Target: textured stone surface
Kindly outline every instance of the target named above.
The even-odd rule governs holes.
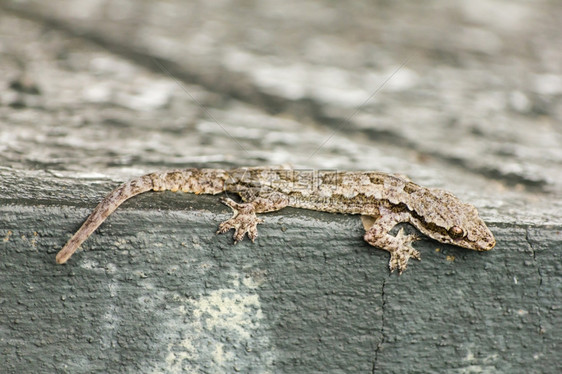
[[[184,370],[199,372],[369,372],[438,371],[525,372],[536,368],[542,372],[555,372],[561,333],[559,314],[562,228],[490,223],[499,243],[496,249],[487,253],[477,253],[425,240],[416,244],[422,253],[422,262],[414,262],[402,276],[387,274],[388,254],[364,244],[359,218],[289,209],[267,216],[255,245],[245,241],[233,247],[231,237],[213,235],[218,223],[231,213],[213,197],[168,193],[144,194],[127,203],[100,228],[66,266],[55,266],[54,255],[95,204],[91,203],[62,204],[64,189],[47,200],[3,199],[0,210],[2,301],[0,311],[3,321],[0,340],[5,372],[38,371],[180,372]],[[106,184],[84,186],[71,193],[90,201],[110,187]],[[53,191],[65,184],[47,182]],[[29,181],[19,180],[25,193]]]
[[[420,3],[300,1],[280,6],[277,2],[82,1],[0,1],[0,20],[0,372],[192,372],[217,373],[365,372],[556,373],[561,342],[562,236],[562,50],[559,43],[561,7],[557,2],[474,1],[461,6],[438,1]],[[387,273],[388,254],[364,244],[358,217],[286,209],[266,216],[255,245],[245,241],[233,247],[229,236],[214,236],[218,223],[231,214],[215,197],[162,193],[146,193],[124,204],[64,267],[55,265],[54,256],[99,200],[120,182],[146,172],[171,168],[279,164],[310,168],[371,169],[405,174],[420,184],[444,188],[477,206],[499,241],[492,252],[476,253],[426,240],[414,244],[423,255],[401,277]],[[154,57],[173,74],[162,71]]]

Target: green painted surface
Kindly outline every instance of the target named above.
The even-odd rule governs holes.
[[[363,244],[361,224],[357,217],[287,209],[267,216],[256,243],[245,242],[232,246],[230,237],[213,235],[218,223],[231,213],[213,197],[154,192],[136,198],[117,211],[66,265],[55,265],[54,255],[92,208],[11,200],[0,205],[0,296],[0,351],[4,373],[32,372],[198,372],[291,373],[295,372],[364,373],[436,372],[499,373],[556,372],[561,335],[560,300],[560,227],[499,227],[491,223],[499,243],[492,252],[480,253],[444,246],[429,240],[418,242],[423,261],[413,263],[402,276],[387,273],[388,254]],[[103,194],[104,187],[94,187],[90,195]]]

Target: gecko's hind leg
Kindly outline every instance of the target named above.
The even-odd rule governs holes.
[[[234,212],[233,216],[220,224],[217,234],[226,232],[232,229],[236,230],[233,236],[235,244],[243,239],[246,234],[253,242],[258,235],[257,229],[257,225],[264,221],[257,217],[255,213],[275,212],[289,205],[289,200],[287,196],[279,192],[271,192],[269,193],[263,193],[258,196],[245,196],[248,202],[238,203],[229,198],[221,198],[221,202],[230,207]]]
[[[221,223],[218,229],[217,234],[225,233],[234,228],[235,231],[233,236],[235,244],[243,239],[246,234],[253,241],[258,237],[257,225],[264,221],[256,216],[256,209],[253,203],[238,203],[229,198],[221,198],[221,202],[231,208],[234,213],[231,218]]]

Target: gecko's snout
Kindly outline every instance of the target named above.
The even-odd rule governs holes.
[[[493,237],[483,245],[480,249],[482,251],[488,251],[494,248],[496,244],[496,242],[494,238]]]
[[[463,229],[467,234],[460,238],[453,239],[451,243],[462,247],[478,251],[489,251],[497,244],[493,234],[484,222],[477,217],[472,219],[473,226]]]
[[[492,249],[493,249],[496,244],[496,241],[493,235],[490,230],[486,227],[486,228],[477,242],[476,249],[479,251],[488,251]]]

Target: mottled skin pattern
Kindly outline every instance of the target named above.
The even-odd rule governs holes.
[[[257,236],[257,225],[263,222],[256,214],[276,211],[288,206],[334,213],[360,214],[366,230],[364,238],[369,244],[388,251],[391,255],[389,266],[391,271],[398,269],[400,273],[406,269],[410,257],[420,260],[420,254],[410,244],[419,238],[414,235],[405,235],[401,229],[395,237],[388,232],[399,223],[410,223],[422,233],[440,242],[480,251],[487,251],[494,247],[495,239],[472,205],[464,203],[446,191],[422,187],[402,177],[378,172],[346,172],[265,168],[242,168],[230,170],[210,169],[191,169],[149,174],[126,183],[114,190],[101,201],[82,226],[57,255],[55,260],[60,264],[65,263],[81,244],[122,202],[135,195],[152,190],[157,191],[180,191],[198,194],[225,194],[221,201],[233,210],[233,216],[219,225],[217,233],[224,233],[234,228],[235,244],[247,235],[253,242]],[[243,202],[239,203],[228,197],[229,193],[239,195]]]

